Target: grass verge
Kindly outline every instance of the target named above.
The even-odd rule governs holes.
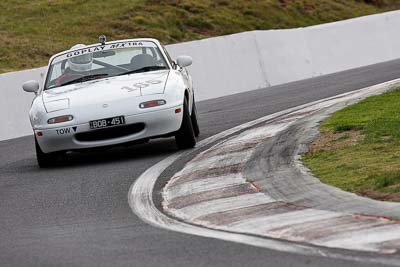
[[[393,10],[400,8],[399,0],[237,0],[233,1],[223,0],[118,0],[108,1],[88,0],[84,1],[76,0],[8,0],[0,2],[0,73],[46,65],[49,58],[52,54],[66,49],[77,43],[95,43],[99,34],[106,34],[110,40],[140,37],[155,37],[166,43],[173,43],[252,30],[259,30],[300,27],[324,23]]]
[[[323,182],[357,194],[381,200],[400,202],[400,89],[398,89],[381,95],[370,97],[357,104],[348,107],[335,113],[322,124],[320,129],[321,133],[320,137],[311,144],[310,150],[302,159],[306,166]]]

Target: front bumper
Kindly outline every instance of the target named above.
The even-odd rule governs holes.
[[[111,146],[164,135],[177,131],[180,128],[182,120],[182,112],[178,113],[174,113],[177,108],[183,108],[181,106],[129,116],[125,116],[125,125],[144,123],[144,128],[139,132],[116,138],[112,138],[99,141],[78,141],[75,134],[93,131],[89,126],[89,122],[82,124],[64,126],[64,127],[55,128],[40,130],[34,130],[39,145],[43,152],[47,153],[59,151],[63,151],[83,149],[106,146]],[[38,132],[42,132],[42,136],[38,136]]]

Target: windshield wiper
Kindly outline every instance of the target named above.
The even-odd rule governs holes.
[[[85,82],[87,81],[99,79],[108,76],[108,74],[104,73],[102,74],[94,74],[81,77],[72,80],[62,84],[61,86],[77,83],[81,82]]]
[[[118,76],[130,74],[144,72],[152,71],[157,70],[167,69],[167,67],[163,66],[146,66],[141,68],[129,71],[118,74]]]

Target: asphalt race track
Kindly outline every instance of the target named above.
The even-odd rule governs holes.
[[[155,228],[144,223],[133,214],[128,204],[127,195],[130,186],[141,173],[176,150],[173,139],[156,140],[149,143],[128,148],[118,148],[106,151],[72,155],[67,164],[57,168],[42,170],[37,167],[32,136],[0,142],[0,266],[265,266],[369,266],[362,262],[352,262],[322,257],[312,257],[285,253],[223,241],[181,234]],[[202,139],[251,120],[282,110],[320,99],[387,81],[400,77],[400,60],[389,62],[326,76],[225,97],[199,102],[198,108]]]

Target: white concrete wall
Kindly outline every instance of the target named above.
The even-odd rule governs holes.
[[[172,55],[189,54],[194,58],[194,64],[190,67],[190,71],[196,83],[197,94],[200,99],[206,99],[266,87],[346,70],[395,59],[400,58],[400,10],[381,14],[303,28],[283,30],[255,31],[172,45],[168,47]]]
[[[28,113],[34,94],[25,93],[22,89],[22,84],[27,80],[35,79],[41,81],[43,80],[42,75],[45,71],[45,68],[39,68],[17,72],[2,74],[0,76],[0,90],[1,94],[0,99],[0,140],[3,140],[28,135],[33,133],[29,122]]]
[[[202,100],[241,92],[266,87],[268,84],[264,66],[258,51],[256,41],[256,36],[254,32],[243,33],[178,44],[168,46],[167,49],[173,58],[182,54],[186,54],[192,56],[194,61],[193,65],[188,68],[193,78],[197,100]]]
[[[386,13],[304,28],[284,30],[255,31],[171,45],[167,47],[173,57],[183,54],[192,55],[194,63],[189,69],[194,79],[197,101],[271,86],[359,67],[400,58],[400,11]],[[4,114],[0,118],[0,140],[26,135],[31,133],[27,114],[33,95],[22,92],[21,85],[25,80],[34,79],[42,80],[40,73],[44,73],[44,68],[37,69],[0,75],[0,89],[3,96],[0,100],[0,111]]]

